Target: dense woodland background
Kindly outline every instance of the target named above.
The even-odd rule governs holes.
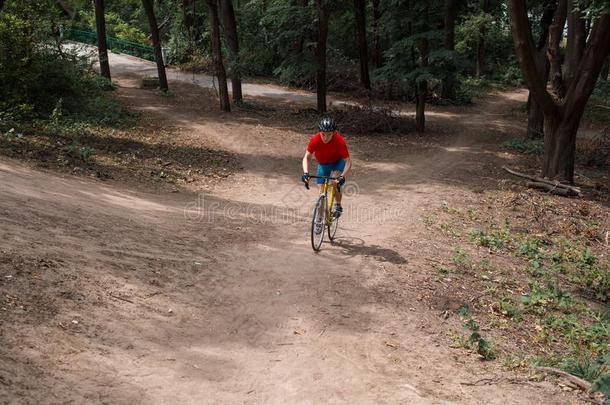
[[[63,40],[98,42],[102,77],[112,78],[105,50],[109,48],[157,60],[159,87],[168,91],[165,64],[177,65],[184,69],[208,72],[219,77],[220,109],[231,110],[226,80],[230,76],[234,103],[242,102],[241,79],[257,78],[317,91],[317,111],[326,112],[328,90],[385,100],[398,100],[416,103],[416,130],[425,131],[425,103],[466,104],[490,85],[511,86],[527,85],[531,91],[528,103],[528,138],[544,138],[543,176],[573,182],[577,130],[591,94],[604,119],[608,118],[608,78],[610,43],[610,18],[608,1],[547,0],[543,1],[449,0],[440,1],[394,0],[315,1],[227,0],[115,0],[49,0],[43,1],[3,2],[0,16],[2,115],[19,117],[63,111],[76,113],[93,100],[92,93],[110,84],[84,71],[87,60],[61,46]]]

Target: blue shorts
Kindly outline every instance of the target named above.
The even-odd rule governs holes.
[[[324,164],[318,164],[316,176],[331,176],[332,171],[339,171],[340,173],[344,170],[345,164],[345,160],[341,159],[336,162],[332,163]],[[323,185],[324,179],[318,178],[316,182]]]

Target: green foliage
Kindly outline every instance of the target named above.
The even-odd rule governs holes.
[[[503,145],[504,148],[514,150],[522,153],[538,155],[542,155],[544,151],[544,147],[543,140],[541,139],[517,138],[513,138],[505,142]]]
[[[530,284],[530,292],[522,296],[521,300],[527,310],[540,313],[550,308],[569,308],[573,303],[571,295],[567,292],[552,285],[543,286],[535,282]]]
[[[93,148],[86,146],[80,145],[77,141],[73,141],[72,143],[63,148],[66,155],[72,158],[81,160],[84,162],[89,162],[90,158],[94,155],[95,152]]]
[[[507,227],[500,228],[496,226],[492,226],[488,231],[477,229],[472,230],[470,234],[471,240],[475,241],[481,246],[486,247],[492,249],[500,249],[506,247],[511,241],[510,235],[509,231]]]
[[[471,334],[466,342],[466,347],[472,349],[476,349],[477,353],[485,360],[492,360],[496,358],[496,356],[494,352],[491,344],[488,340],[484,339],[480,333],[480,328],[478,324],[474,319],[470,318],[465,322],[464,327],[472,332]]]

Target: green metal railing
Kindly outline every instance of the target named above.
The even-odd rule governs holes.
[[[122,40],[112,37],[107,37],[107,43],[108,49],[149,60],[154,61],[154,51],[152,47],[138,43]],[[81,30],[71,28],[63,30],[63,37],[72,41],[96,45],[97,43],[97,34],[92,31]]]

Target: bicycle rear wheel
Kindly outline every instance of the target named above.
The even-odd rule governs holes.
[[[312,247],[314,251],[319,251],[323,241],[324,237],[324,233],[326,222],[326,205],[325,196],[321,195],[318,200],[313,211],[312,219],[311,232],[311,241]]]

